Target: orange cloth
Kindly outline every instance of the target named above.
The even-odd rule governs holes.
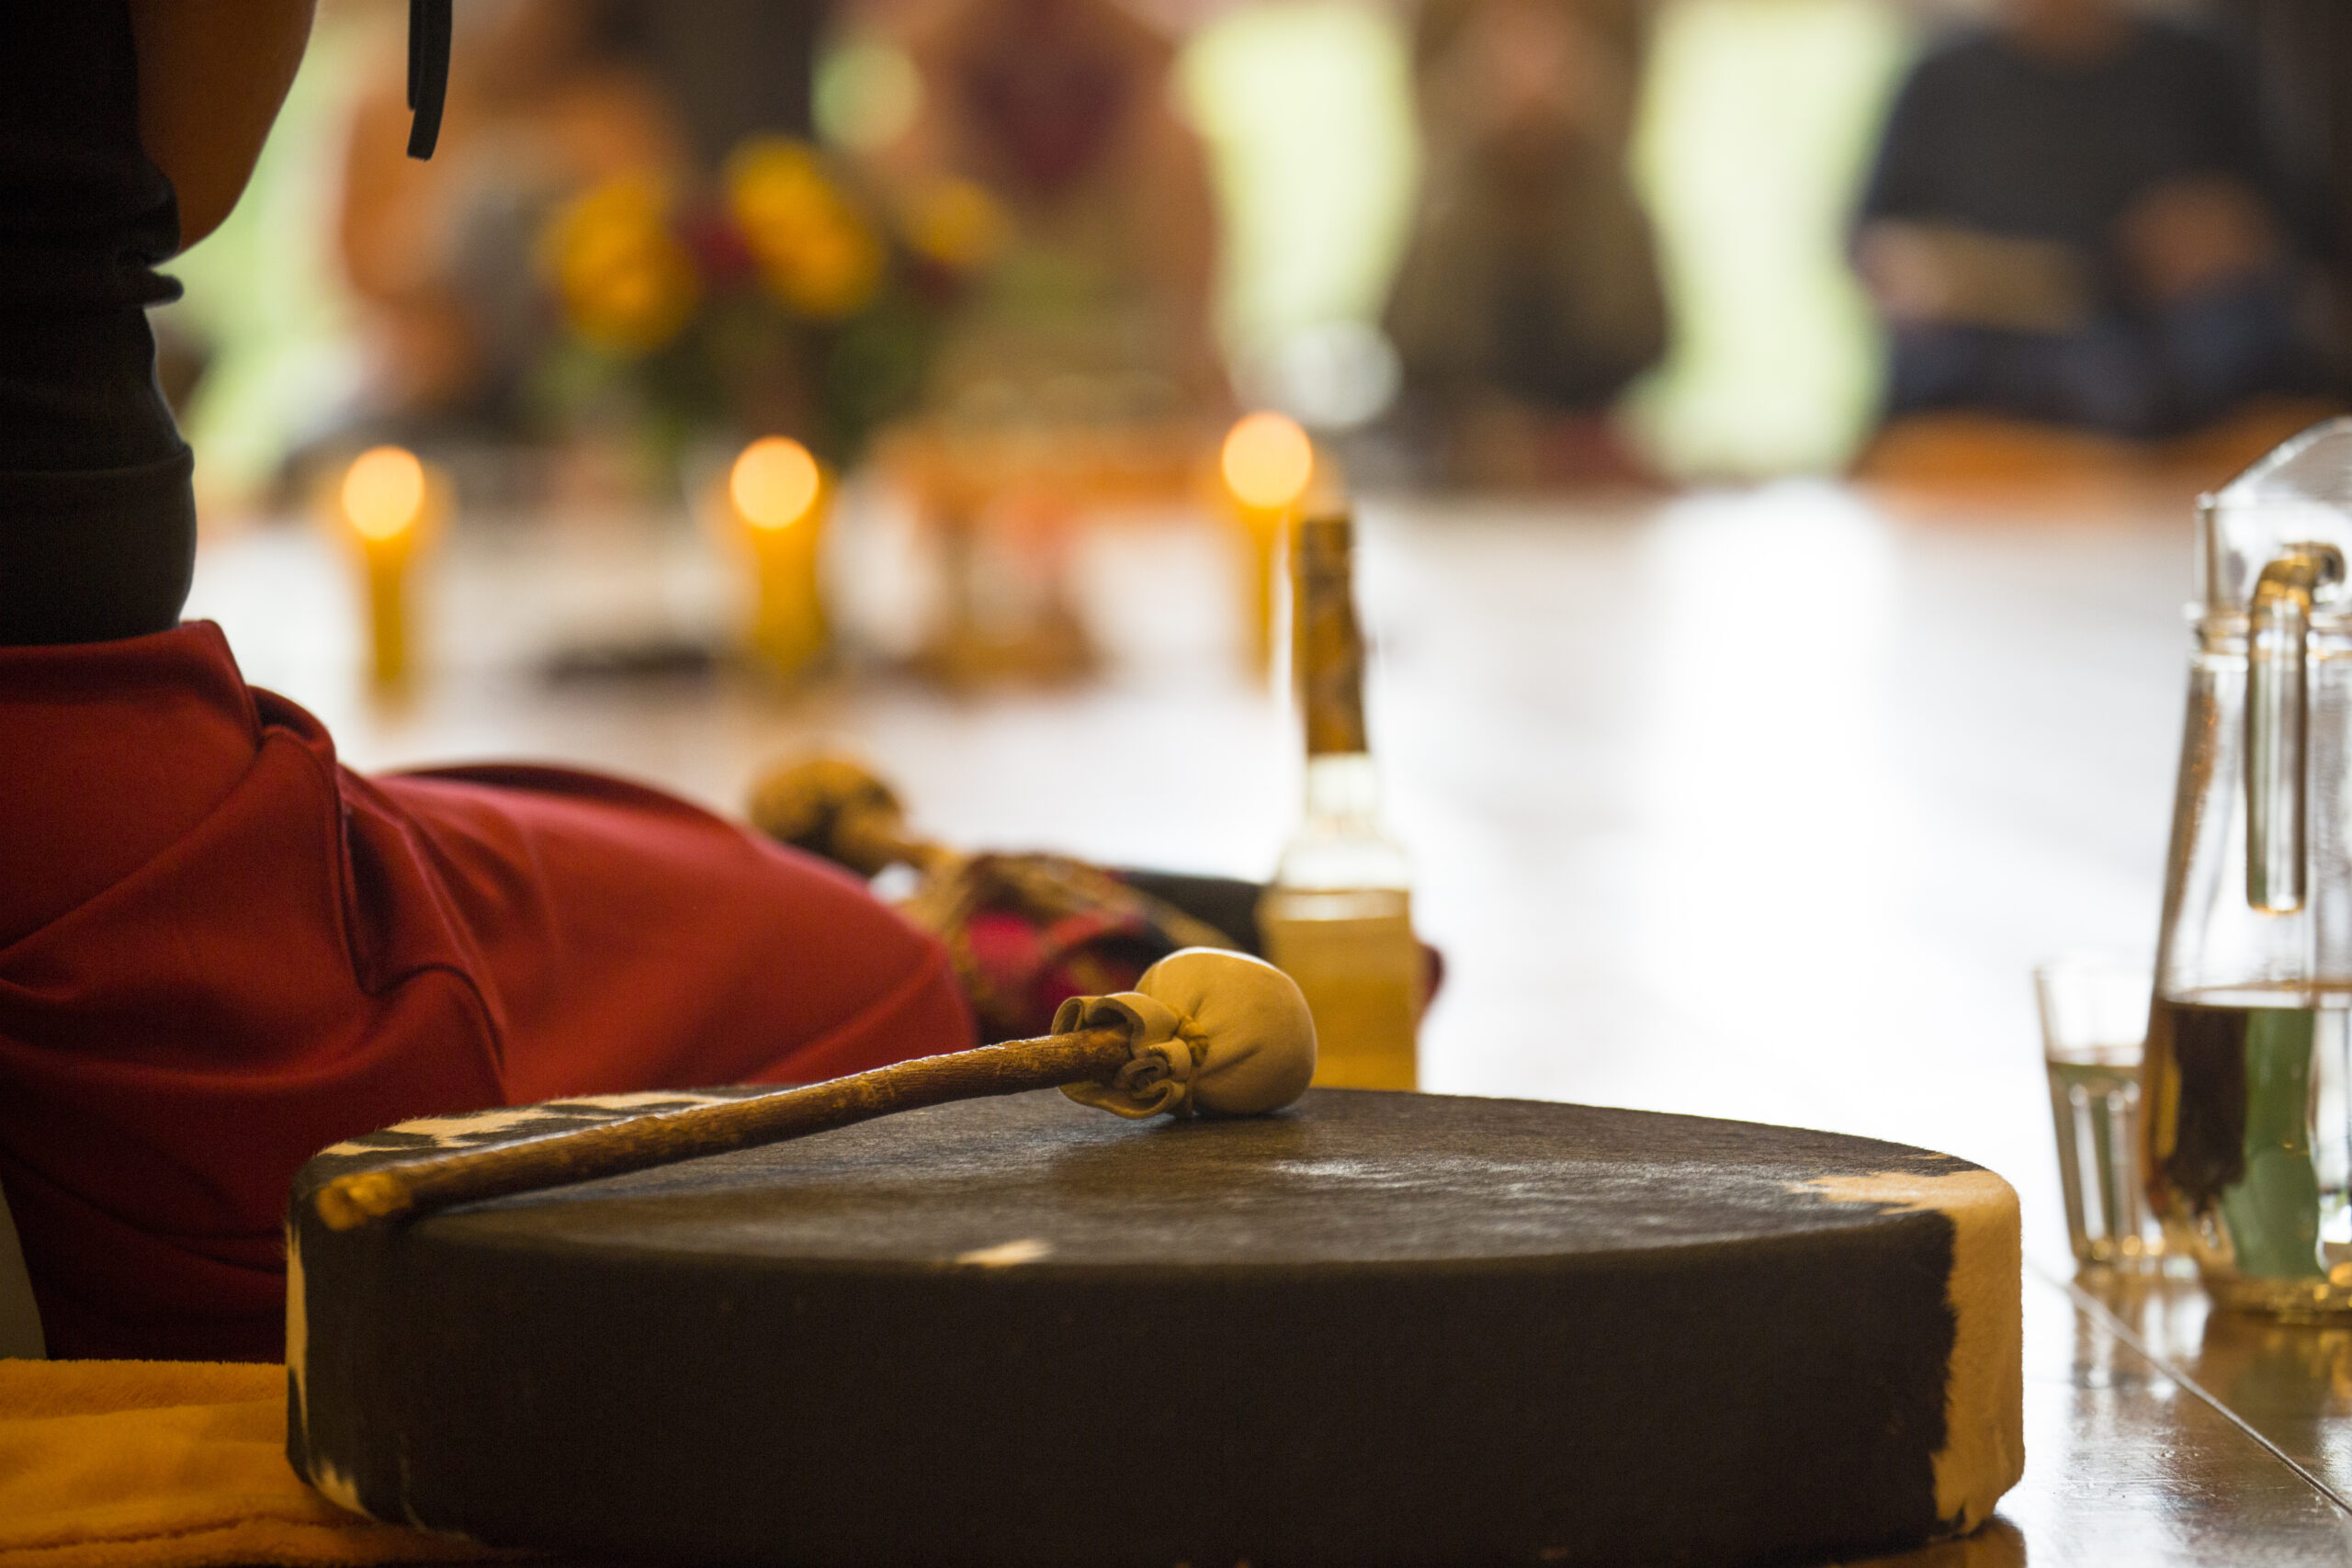
[[[499,1555],[458,1539],[391,1527],[343,1512],[301,1482],[285,1460],[287,1394],[282,1366],[233,1363],[0,1360],[0,1568],[209,1568],[243,1565],[293,1568],[478,1560]]]

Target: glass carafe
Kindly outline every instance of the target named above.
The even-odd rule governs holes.
[[[2145,1181],[2172,1249],[2194,1258],[2211,1292],[2225,1305],[2300,1317],[2352,1312],[2352,1104],[2346,1103],[2347,1024],[2352,1019],[2352,604],[2345,566],[2352,548],[2352,418],[2321,424],[2289,442],[2199,506],[2196,543],[2195,646],[2143,1088]]]

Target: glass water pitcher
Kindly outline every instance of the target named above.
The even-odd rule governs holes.
[[[2306,430],[2199,505],[2195,558],[2195,645],[2143,1086],[2143,1173],[2170,1250],[2194,1258],[2211,1293],[2224,1305],[2302,1318],[2352,1312],[2352,1102],[2347,1102],[2347,1021],[2352,1020],[2352,418]]]

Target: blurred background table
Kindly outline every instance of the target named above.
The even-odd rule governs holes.
[[[1995,1529],[1919,1562],[2073,1563],[2341,1562],[2352,1555],[2352,1331],[2220,1326],[2186,1286],[2096,1299],[2073,1292],[2028,971],[2060,948],[2153,946],[2185,669],[2189,516],[2187,492],[2102,491],[2022,505],[1989,498],[1925,501],[1810,480],[1713,493],[1483,501],[1374,496],[1363,507],[1362,596],[1375,648],[1369,702],[1396,829],[1417,857],[1419,923],[1448,954],[1448,980],[1422,1036],[1424,1086],[1443,1092],[1551,1098],[1811,1125],[1945,1149],[2002,1171],[2023,1195],[2029,1259],[2029,1476]],[[260,528],[208,546],[189,613],[222,622],[249,677],[318,711],[354,765],[372,769],[491,756],[575,762],[639,776],[731,811],[761,763],[818,739],[850,742],[900,784],[920,824],[947,840],[1262,878],[1295,815],[1299,761],[1286,703],[1245,673],[1227,541],[1193,518],[1142,515],[1087,534],[1075,581],[1108,668],[1090,684],[956,697],[873,666],[785,695],[729,676],[548,681],[543,664],[560,645],[721,618],[728,587],[690,534],[576,520],[461,529],[427,585],[424,682],[398,706],[368,697],[345,562],[312,530]],[[848,549],[887,548],[887,528],[851,523]]]

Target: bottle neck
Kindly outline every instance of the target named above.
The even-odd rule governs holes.
[[[1310,755],[1306,773],[1305,830],[1339,836],[1380,834],[1380,784],[1376,763],[1366,750]]]
[[[1385,830],[1380,820],[1380,787],[1376,767],[1370,754],[1359,751],[1313,757],[1307,761],[1305,818],[1283,852],[1275,877],[1276,887],[1292,892],[1388,891],[1402,895],[1411,887],[1411,867],[1402,849]]]
[[[1364,649],[1352,596],[1352,529],[1350,518],[1344,514],[1306,519],[1298,526],[1295,579],[1295,658],[1308,758],[1365,754],[1369,750],[1363,705]]]
[[[1295,604],[1295,647],[1307,755],[1304,821],[1283,856],[1276,885],[1290,890],[1404,890],[1409,886],[1409,867],[1401,851],[1381,828],[1380,776],[1367,742],[1363,703],[1363,645],[1351,598],[1351,525],[1345,514],[1307,519],[1298,526]]]

